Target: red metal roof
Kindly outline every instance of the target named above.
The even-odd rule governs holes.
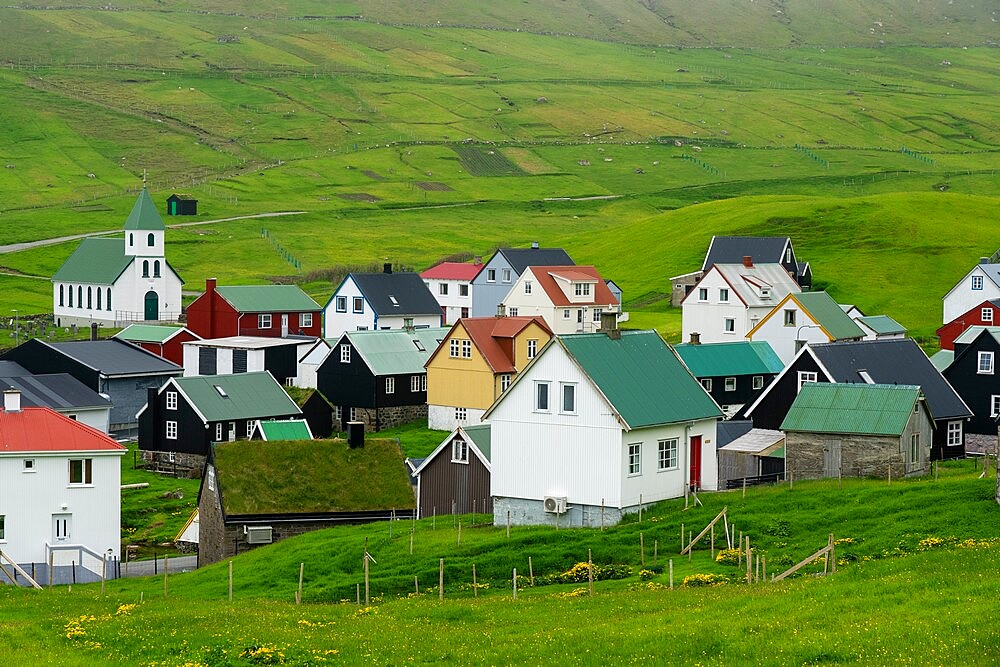
[[[507,350],[500,343],[498,339],[513,338],[533,322],[551,335],[551,330],[540,316],[524,317],[493,317],[463,318],[459,320],[458,325],[464,327],[473,343],[481,353],[495,373],[511,373],[517,371]]]
[[[569,267],[529,267],[539,284],[544,290],[550,301],[557,307],[587,305],[618,305],[618,302],[594,266],[571,266]],[[557,283],[553,276],[558,276],[571,282],[584,282],[591,283],[595,281],[590,299],[570,301]]]
[[[469,281],[473,280],[483,267],[483,263],[475,264],[452,262],[444,262],[420,273],[420,277],[424,279],[460,280]]]
[[[71,419],[48,408],[36,407],[26,407],[16,412],[0,411],[0,454],[18,452],[59,452],[124,451],[127,449],[104,434],[91,427]]]

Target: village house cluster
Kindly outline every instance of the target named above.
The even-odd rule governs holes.
[[[898,322],[812,290],[812,268],[796,256],[790,238],[713,237],[700,270],[670,279],[673,303],[682,309],[683,343],[669,346],[656,331],[627,329],[621,289],[594,266],[578,265],[562,248],[499,248],[489,259],[438,264],[419,274],[392,270],[348,273],[322,306],[294,285],[224,285],[206,277],[202,294],[182,310],[181,279],[168,262],[163,221],[144,188],[117,239],[85,239],[53,277],[53,312],[58,326],[91,326],[92,340],[60,343],[31,339],[0,356],[0,379],[5,390],[0,432],[0,547],[14,562],[65,565],[69,557],[98,577],[106,554],[118,555],[119,485],[118,458],[125,450],[109,436],[136,437],[145,463],[158,471],[203,476],[196,536],[203,564],[300,532],[339,523],[469,512],[493,513],[496,523],[602,526],[660,500],[784,478],[926,474],[930,462],[993,446],[1000,412],[1000,384],[994,379],[1000,344],[1000,261],[984,258],[945,297],[940,353],[929,359]],[[364,450],[366,468],[384,470],[398,498],[341,497],[318,490],[319,504],[261,512],[238,498],[246,463],[285,443],[320,460],[351,448]],[[380,431],[417,420],[448,433],[426,459],[404,461],[398,447],[373,446]],[[98,326],[121,328],[110,340],[98,340]],[[175,197],[167,211],[177,215],[187,204]],[[298,479],[304,488],[333,482]]]

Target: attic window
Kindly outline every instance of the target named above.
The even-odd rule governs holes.
[[[760,292],[762,298],[770,298],[771,294],[771,292],[770,288],[768,288],[762,287]]]
[[[224,388],[218,385],[213,385],[215,390],[217,391],[220,396],[224,398],[228,398],[228,395]]]
[[[875,384],[875,382],[865,369],[858,370],[858,374],[865,383],[870,384]]]
[[[398,307],[399,305],[398,301],[397,300],[394,296],[390,295],[389,300],[391,301],[392,305]]]
[[[424,346],[420,340],[418,340],[414,339],[413,342],[418,351],[424,352],[426,350]]]

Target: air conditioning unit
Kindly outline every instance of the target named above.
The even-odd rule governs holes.
[[[546,496],[544,499],[544,508],[546,513],[564,514],[567,510],[567,497],[562,497]]]
[[[269,544],[273,542],[271,526],[244,526],[244,533],[247,537],[247,544]]]

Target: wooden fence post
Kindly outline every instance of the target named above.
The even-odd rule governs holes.
[[[415,574],[414,577],[415,594],[419,596],[419,588],[418,577]]]
[[[672,591],[674,587],[674,575],[673,560],[669,558],[668,564],[669,562],[669,586]]]
[[[478,597],[478,587],[476,567],[475,563],[473,563],[472,566],[473,588],[474,592],[474,597]]]
[[[442,557],[439,561],[439,600],[444,600],[444,560]]]
[[[168,581],[169,567],[168,560],[169,562],[169,557],[165,555],[163,560],[164,578],[164,597],[168,597]]]
[[[654,540],[654,550],[653,565],[655,566],[657,565],[658,553],[658,540]]]
[[[644,546],[644,536],[642,532],[640,532],[640,563],[641,567],[645,567]]]
[[[511,511],[507,510],[506,515],[506,538],[509,542],[510,532],[510,512]]]
[[[639,515],[638,520],[641,525],[642,520],[643,502],[642,498],[643,498],[642,494],[640,492],[639,501]]]
[[[368,606],[370,599],[370,590],[369,567],[369,556],[366,550],[364,557],[364,574],[365,596],[365,605]]]
[[[512,584],[513,588],[513,599],[516,600],[517,598],[517,571],[516,566],[513,570]]]
[[[714,527],[714,523],[711,528],[710,543],[711,541],[710,548],[710,553],[713,563],[715,559],[715,546]]]
[[[530,586],[534,587],[533,565],[532,558],[530,555],[528,559],[529,563],[529,576]]]
[[[414,538],[414,527],[411,526],[410,532],[409,547],[409,553],[412,557],[413,554]]]
[[[588,548],[588,585],[589,595],[593,597],[593,582],[594,580],[593,573],[592,550]]]
[[[300,605],[302,601],[303,588],[304,566],[304,562],[300,562],[300,567],[298,583],[298,588],[296,596],[296,604]]]
[[[684,523],[681,523],[681,529],[680,544],[681,552],[683,552],[684,547],[685,527]]]
[[[750,542],[750,538],[747,534],[746,541],[746,552],[747,584],[752,583],[752,556]]]
[[[228,570],[228,601],[232,603],[233,597],[233,562],[234,561],[230,560]]]
[[[462,524],[461,520],[459,520],[457,526],[458,524],[457,531],[457,546],[461,546],[461,534]]]

